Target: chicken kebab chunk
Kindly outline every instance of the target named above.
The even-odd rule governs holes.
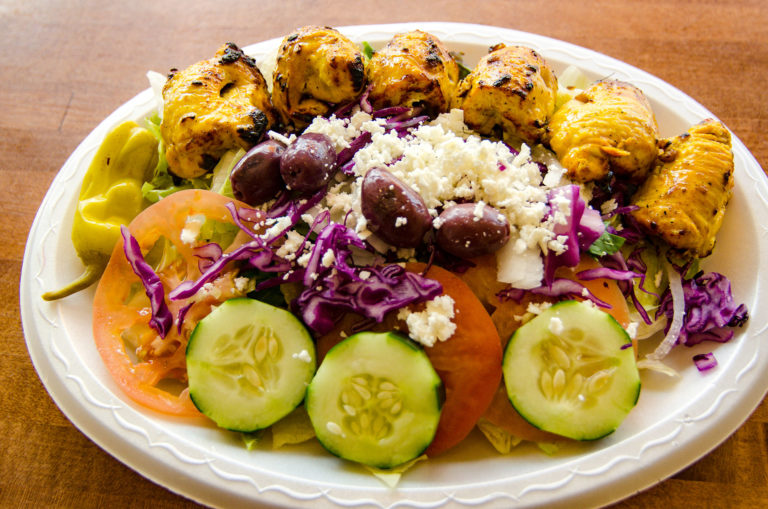
[[[338,31],[329,27],[307,26],[296,30],[284,38],[279,48],[273,78],[272,98],[285,126],[300,130],[307,126],[316,116],[327,116],[336,106],[354,101],[361,95],[365,86],[364,64],[362,54],[358,46]]]
[[[719,121],[708,119],[690,128],[685,134],[659,142],[661,153],[651,173],[632,198],[632,204],[638,206],[631,214],[648,233],[660,237],[674,248],[690,256],[703,257],[708,256],[714,248],[716,235],[721,227],[726,207],[731,197],[734,184],[734,164],[730,133]]]
[[[516,138],[530,144],[538,143],[542,140],[551,117],[554,112],[558,85],[556,76],[549,64],[533,49],[521,46],[509,46],[499,44],[490,48],[489,54],[482,58],[471,72],[460,82],[451,107],[464,109],[464,122],[478,133],[510,140]]]
[[[166,156],[170,170],[181,178],[194,178],[211,171],[225,151],[238,148],[248,149],[260,141],[263,136],[277,121],[265,80],[253,59],[246,55],[234,43],[228,43],[219,49],[214,58],[196,63],[182,71],[172,70],[163,89],[164,108],[161,129],[166,145]]]
[[[370,90],[368,99],[375,110],[395,106],[422,107],[426,113],[432,116],[449,111],[452,98],[459,79],[459,68],[453,57],[440,40],[431,34],[418,30],[395,35],[384,48],[376,52],[366,66],[366,75]]]
[[[658,126],[649,102],[641,90],[633,85],[617,80],[603,80],[595,83],[566,103],[555,112],[549,125],[548,142],[572,179],[581,182],[601,180],[611,172],[620,177],[639,182],[646,177],[657,156]]]

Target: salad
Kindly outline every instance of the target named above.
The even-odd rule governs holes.
[[[161,79],[161,114],[119,126],[106,137],[84,180],[73,229],[73,243],[87,269],[81,281],[44,297],[58,299],[99,280],[94,303],[94,337],[105,364],[126,395],[149,409],[182,417],[203,415],[251,441],[271,429],[273,441],[298,442],[315,437],[333,454],[377,469],[400,469],[453,448],[477,426],[502,453],[526,439],[550,452],[565,440],[596,440],[613,432],[638,401],[641,368],[672,372],[662,362],[673,346],[728,340],[747,319],[747,308],[733,301],[728,280],[721,274],[699,272],[697,261],[711,253],[733,183],[729,136],[716,121],[707,121],[674,138],[659,140],[651,109],[639,90],[622,82],[585,83],[575,69],[558,79],[541,56],[529,48],[497,46],[473,69],[464,68],[439,40],[421,31],[397,35],[385,48],[359,47],[331,28],[305,27],[283,39],[271,74],[230,43],[213,57]],[[637,357],[637,340],[658,341],[652,355]],[[713,354],[694,359],[702,371],[717,365]],[[670,174],[685,181],[680,190],[669,184]],[[690,200],[675,194],[699,192]]]

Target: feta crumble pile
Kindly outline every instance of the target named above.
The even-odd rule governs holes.
[[[352,141],[365,132],[371,133],[371,142],[356,152],[353,158],[353,178],[339,174],[336,182],[331,185],[327,197],[309,214],[315,216],[323,210],[329,210],[334,221],[343,222],[380,251],[392,249],[372,234],[360,209],[360,195],[362,180],[367,171],[375,167],[383,167],[420,194],[433,217],[437,218],[440,210],[463,200],[494,207],[508,219],[511,228],[510,241],[497,254],[499,280],[518,288],[527,289],[540,286],[543,275],[542,253],[554,252],[558,254],[565,250],[564,238],[553,233],[555,223],[566,220],[559,213],[548,214],[547,195],[550,189],[566,184],[562,167],[547,160],[548,172],[543,175],[541,168],[532,158],[530,147],[522,144],[518,154],[504,143],[484,139],[470,131],[463,121],[463,111],[455,109],[413,129],[406,136],[385,128],[386,121],[361,111],[346,119],[317,117],[306,131],[326,134],[333,140],[337,151],[349,147]],[[558,202],[558,209],[565,209],[568,204]]]

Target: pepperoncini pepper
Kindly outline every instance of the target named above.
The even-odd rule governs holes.
[[[86,267],[84,273],[73,282],[56,291],[43,293],[42,298],[49,301],[65,297],[88,287],[99,279],[105,268],[120,234],[120,225],[129,223],[146,205],[142,192],[142,184],[152,177],[158,158],[158,141],[151,132],[132,121],[125,121],[109,132],[96,153],[84,177],[74,217],[71,239],[78,256]]]

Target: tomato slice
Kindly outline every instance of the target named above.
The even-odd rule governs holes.
[[[446,451],[461,442],[471,431],[490,404],[501,381],[501,368],[502,350],[498,333],[488,313],[473,292],[459,277],[440,267],[432,266],[425,276],[440,282],[443,288],[443,294],[450,296],[454,301],[456,331],[450,338],[424,350],[442,381],[445,389],[445,399],[435,437],[426,451],[427,455],[433,457]],[[331,332],[319,338],[317,344],[319,359],[334,345],[353,332],[355,324],[365,322],[360,316],[347,313]],[[405,324],[397,320],[397,311],[387,315],[382,323],[373,325],[367,329],[376,331],[407,330]],[[408,263],[406,269],[420,274],[427,266],[419,263]]]
[[[594,296],[610,305],[611,309],[604,309],[604,311],[614,317],[619,324],[626,329],[631,322],[628,304],[617,284],[615,280],[601,278],[588,281],[579,280]],[[602,267],[600,263],[590,256],[586,255],[581,258],[578,265],[573,268],[567,268],[563,267],[558,269],[555,276],[572,279],[576,279],[576,274],[582,271]]]
[[[149,303],[140,280],[133,271],[124,254],[122,238],[117,244],[96,290],[93,307],[93,332],[97,348],[110,374],[126,395],[141,405],[163,413],[184,416],[199,415],[186,392],[186,344],[194,325],[211,311],[211,306],[241,294],[234,283],[235,271],[228,270],[212,283],[213,289],[201,297],[172,301],[166,295],[182,281],[198,279],[200,273],[194,248],[206,241],[189,244],[182,241],[182,231],[190,227],[189,218],[197,225],[205,224],[218,230],[230,232],[231,250],[248,238],[234,224],[226,204],[232,200],[213,192],[201,190],[185,190],[166,197],[143,211],[130,223],[129,229],[140,245],[142,252],[163,282],[168,306],[175,318],[183,307],[189,306],[180,331],[175,324],[163,339],[149,325]]]
[[[450,296],[454,301],[456,331],[451,338],[443,342],[438,342],[432,347],[424,349],[445,386],[446,396],[435,438],[426,451],[427,455],[433,457],[458,444],[469,434],[490,404],[501,381],[501,368],[502,350],[499,335],[488,313],[480,301],[465,283],[456,275],[440,267],[432,266],[426,274],[427,278],[434,279],[441,283],[444,294]],[[407,264],[406,268],[414,273],[424,271],[424,264]]]

